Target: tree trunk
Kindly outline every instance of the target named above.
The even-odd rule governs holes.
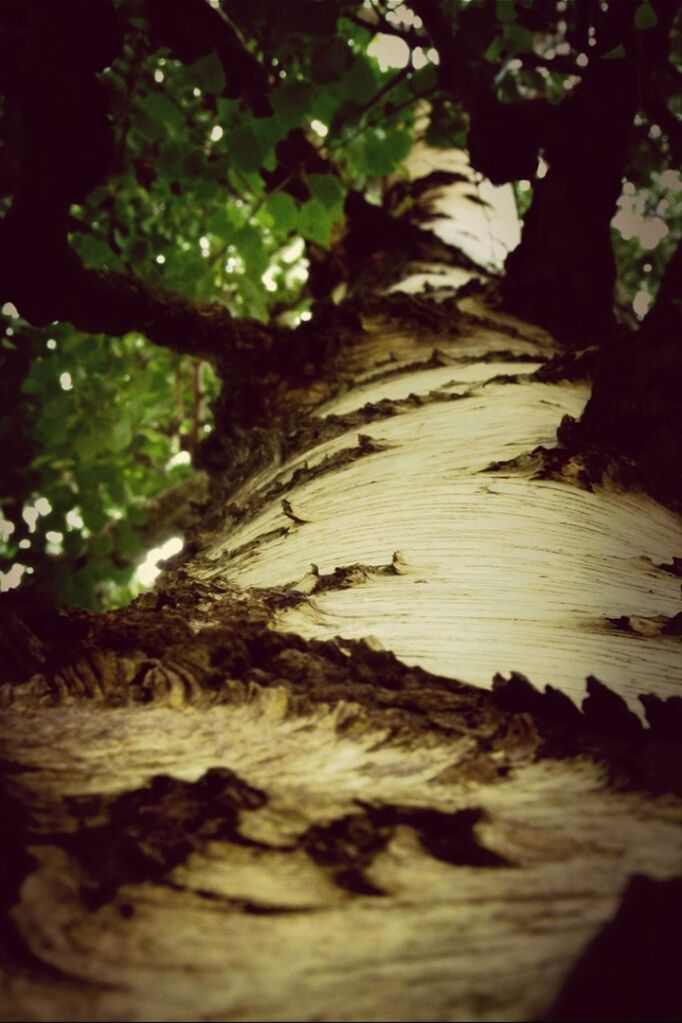
[[[2,940],[6,975],[1,1019],[49,1020],[385,1020],[674,1019],[680,1007],[673,950],[679,950],[680,838],[679,557],[682,541],[679,516],[627,484],[624,468],[588,451],[554,446],[562,416],[579,417],[589,394],[585,356],[562,354],[552,336],[489,305],[487,275],[434,241],[429,253],[417,242],[409,260],[358,268],[324,373],[254,382],[270,423],[230,437],[232,474],[214,477],[213,499],[189,559],[168,571],[160,587],[125,610],[95,617],[76,611],[48,615],[9,597],[4,629],[4,867]],[[471,185],[450,188],[440,233],[451,243],[466,237],[457,211],[495,212],[463,197]]]

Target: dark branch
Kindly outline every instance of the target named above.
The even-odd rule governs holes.
[[[344,12],[343,17],[373,34],[379,32],[383,34],[392,35],[405,41],[410,48],[416,48],[428,46],[429,42],[428,38],[418,31],[406,25],[396,25],[390,22],[384,17],[377,13],[373,20],[348,12]]]
[[[114,59],[122,38],[114,7],[105,0],[90,5],[89,0],[66,0],[59,4],[26,5],[23,46],[17,46],[13,66],[3,69],[3,87],[22,129],[21,163],[12,208],[0,223],[0,300],[13,302],[27,321],[39,326],[61,319],[86,332],[119,335],[134,331],[176,351],[200,356],[228,367],[243,359],[251,366],[266,357],[272,335],[256,321],[233,319],[228,310],[220,305],[201,306],[182,296],[123,273],[86,269],[67,243],[71,207],[110,174],[114,148],[106,94],[95,76],[97,69]],[[185,0],[193,11],[195,2],[208,11],[199,18],[200,26],[214,25],[214,11],[202,0]],[[233,32],[220,17],[221,31],[232,39]],[[104,44],[99,37],[105,27],[109,35]],[[178,12],[180,7],[172,3],[163,9]]]
[[[412,71],[409,63],[400,69],[372,96],[363,104],[362,104],[354,114],[357,119],[377,104],[393,89],[408,77]]]
[[[624,454],[637,464],[644,484],[658,499],[670,503],[678,510],[682,508],[682,359],[682,244],[680,242],[667,268],[654,305],[636,334],[620,339],[603,351],[595,377],[592,394],[578,427],[580,439]]]
[[[465,105],[470,118],[469,151],[473,165],[495,183],[534,178],[540,153],[550,166],[545,178],[536,181],[532,207],[525,218],[522,243],[509,257],[504,285],[507,302],[519,311],[557,329],[563,325],[565,335],[586,339],[586,331],[598,336],[612,329],[615,267],[609,230],[627,160],[630,129],[639,102],[652,94],[644,88],[667,55],[669,31],[676,5],[670,0],[656,0],[657,27],[640,32],[633,26],[637,0],[624,0],[609,7],[605,39],[596,40],[610,49],[622,42],[627,56],[614,60],[594,59],[581,74],[581,82],[572,94],[555,107],[543,99],[501,105],[495,97],[490,70],[464,56],[462,23],[454,33],[446,7],[435,0],[413,0],[412,7],[421,17],[441,57],[440,83]],[[677,123],[672,116],[663,119],[675,146]],[[483,9],[479,10],[471,26],[478,31],[485,29]]]
[[[554,327],[555,310],[562,309],[561,318],[570,321],[569,332],[586,339],[586,331],[597,337],[611,328],[613,315],[613,291],[616,273],[609,226],[615,211],[628,152],[630,129],[637,106],[635,62],[625,59],[618,61],[601,61],[590,65],[574,94],[549,111],[537,141],[542,144],[549,169],[545,178],[535,182],[533,203],[525,218],[522,243],[508,258],[505,289],[508,300],[518,309]]]
[[[491,65],[484,58],[485,50],[498,29],[494,5],[472,3],[460,9],[457,15],[457,25],[455,31],[450,17],[451,7],[436,0],[411,0],[410,6],[421,19],[434,47],[438,52],[440,61],[438,71],[441,88],[462,103],[470,115],[482,99],[493,94]]]
[[[31,258],[36,236],[27,234],[28,224],[23,218],[9,216],[0,226],[0,275],[2,282],[0,301],[12,301],[26,320],[37,326],[43,326],[56,320],[67,322],[87,333],[102,333],[116,337],[133,331],[143,334],[155,343],[181,353],[202,357],[213,362],[231,357],[236,359],[247,351],[265,358],[270,339],[268,331],[256,321],[233,318],[227,309],[219,304],[199,305],[186,297],[121,273],[85,269],[66,243],[42,250],[39,263]]]
[[[597,340],[609,335],[613,324],[613,289],[615,282],[615,266],[610,237],[610,223],[615,210],[628,157],[634,115],[669,47],[669,32],[677,5],[670,0],[656,0],[657,25],[642,32],[635,28],[636,0],[625,0],[609,7],[604,40],[597,40],[598,45],[622,44],[626,56],[616,60],[592,59],[574,93],[551,111],[540,139],[549,168],[546,177],[536,182],[532,206],[525,218],[522,244],[509,256],[504,286],[508,300],[520,311],[556,328],[554,309],[570,310],[568,333],[583,344],[590,335]]]

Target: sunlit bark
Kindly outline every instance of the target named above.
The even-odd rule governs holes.
[[[338,354],[333,383],[297,392],[278,445],[285,454],[241,486],[227,508],[216,508],[193,557],[168,577],[160,591],[122,612],[94,619],[64,614],[48,638],[37,623],[22,619],[9,683],[3,687],[6,838],[4,1019],[287,1019],[524,1020],[545,1014],[591,939],[614,914],[632,874],[666,880],[679,872],[681,807],[675,754],[659,718],[650,730],[595,683],[584,715],[576,709],[593,674],[640,714],[639,693],[670,697],[679,683],[679,639],[665,630],[680,605],[675,566],[682,544],[679,519],[644,494],[596,477],[583,457],[550,453],[562,415],[579,416],[589,394],[588,381],[550,378],[546,365],[559,351],[549,334],[489,307],[473,272],[438,264],[412,265],[394,290],[413,296],[399,304],[368,302],[361,333]],[[575,702],[540,696],[518,679],[489,691],[493,675],[514,671],[559,688]]]

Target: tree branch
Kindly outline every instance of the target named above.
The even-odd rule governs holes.
[[[486,19],[490,17],[489,12],[478,5],[472,5],[472,10],[462,10],[459,16],[462,22],[459,33],[453,33],[451,22],[437,0],[412,0],[410,7],[421,18],[425,28],[440,57],[439,76],[442,85],[453,97],[462,101],[468,107],[474,104],[480,95],[489,91],[488,76],[477,59],[472,59],[472,54],[465,51],[467,34],[464,30],[469,23],[475,29],[475,19]]]
[[[573,94],[552,110],[540,139],[549,168],[546,177],[536,182],[532,205],[526,216],[521,245],[509,256],[504,286],[507,298],[516,309],[555,328],[555,308],[571,309],[573,323],[568,330],[584,344],[590,335],[599,341],[613,329],[613,289],[615,282],[615,267],[609,231],[628,157],[633,118],[647,88],[669,46],[669,32],[677,5],[668,0],[656,0],[657,25],[641,32],[635,25],[636,0],[610,5],[603,38],[597,39],[597,48],[622,43],[626,56],[616,60],[592,59]]]
[[[2,282],[1,301],[13,301],[23,317],[36,326],[43,326],[56,320],[65,321],[85,332],[116,336],[137,331],[156,343],[180,353],[203,357],[215,363],[218,357],[257,352],[264,357],[270,343],[269,331],[255,320],[233,318],[227,308],[218,304],[200,305],[184,296],[122,273],[86,269],[63,239],[50,239],[50,244],[41,246],[40,262],[34,260],[35,235],[28,218],[10,213],[0,225],[0,278]]]
[[[429,39],[419,32],[407,26],[394,25],[377,12],[374,22],[350,12],[344,12],[343,17],[373,34],[379,32],[383,34],[392,35],[405,41],[410,48],[424,47],[429,45]]]
[[[79,0],[66,0],[61,4],[42,6],[40,16],[29,4],[24,45],[16,52],[12,93],[7,96],[22,127],[21,165],[12,207],[0,223],[0,300],[14,302],[26,320],[38,327],[59,319],[87,332],[120,335],[136,330],[155,343],[234,368],[239,359],[250,367],[260,364],[271,344],[273,334],[255,320],[235,320],[223,305],[199,305],[186,297],[120,272],[86,269],[67,242],[71,203],[77,202],[109,174],[114,148],[106,94],[94,74],[98,68],[117,57],[110,38],[104,45],[99,37],[105,25],[111,37],[118,28],[114,6],[104,2],[95,5]],[[208,13],[199,26],[214,25],[213,9],[200,0]],[[192,11],[198,0],[182,0]]]
[[[570,309],[573,325],[567,332],[585,337],[585,329],[598,335],[611,328],[615,268],[609,226],[620,190],[628,150],[630,129],[644,83],[664,58],[675,5],[669,0],[656,0],[657,27],[640,32],[633,26],[637,0],[626,0],[610,9],[605,31],[610,46],[623,42],[627,56],[617,60],[593,60],[581,74],[581,82],[572,94],[555,107],[543,99],[506,104],[499,103],[494,96],[489,70],[479,64],[471,75],[471,61],[462,58],[462,32],[453,33],[447,13],[437,0],[413,0],[412,9],[420,15],[441,57],[440,75],[443,86],[464,103],[470,116],[469,149],[473,165],[496,184],[535,176],[538,157],[542,150],[550,169],[544,179],[536,181],[532,206],[526,216],[521,244],[509,257],[504,285],[507,302],[520,312],[559,330],[554,311]]]
[[[636,333],[617,341],[603,352],[597,368],[591,396],[578,426],[578,436],[582,441],[617,451],[635,461],[649,490],[659,499],[678,510],[682,509],[682,408],[679,397],[682,392],[682,347],[679,342],[682,331],[682,241],[666,268],[655,303]]]

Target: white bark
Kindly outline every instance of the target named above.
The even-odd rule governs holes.
[[[636,872],[664,880],[680,870],[682,803],[675,795],[612,785],[613,764],[579,743],[543,758],[536,722],[527,714],[496,715],[487,695],[461,709],[466,692],[447,679],[488,687],[495,671],[522,671],[538,684],[551,682],[579,701],[587,673],[599,676],[636,707],[638,692],[673,693],[679,682],[679,640],[661,635],[655,617],[679,610],[679,581],[659,566],[680,553],[680,520],[641,493],[624,493],[611,483],[590,493],[568,478],[534,481],[531,467],[484,472],[489,463],[527,455],[539,444],[551,446],[562,414],[578,415],[588,395],[584,385],[539,383],[530,376],[556,349],[549,335],[462,298],[456,334],[368,321],[364,337],[340,356],[342,388],[315,411],[318,418],[347,415],[390,398],[380,419],[362,412],[330,438],[253,479],[234,497],[244,516],[226,516],[224,528],[186,569],[190,579],[210,586],[192,613],[197,646],[149,655],[132,639],[117,648],[103,646],[55,672],[58,705],[48,707],[46,674],[5,692],[4,756],[15,768],[6,790],[27,811],[27,842],[35,865],[17,867],[0,1019],[63,1020],[528,1020],[544,1012],[595,932],[613,916],[628,878]],[[362,690],[361,663],[338,653],[343,678],[323,699],[325,665],[317,648],[284,649],[263,668],[224,670],[220,690],[207,690],[210,655],[201,653],[202,636],[230,629],[216,583],[228,581],[233,608],[285,595],[270,626],[312,637],[363,637],[446,679],[406,673],[385,686],[381,672]],[[296,468],[317,466],[343,449],[356,450],[342,467],[287,485]],[[149,707],[110,705],[134,691],[142,671],[155,687]],[[605,618],[635,615],[641,634],[613,630]],[[451,269],[432,267],[442,300],[451,297]],[[365,566],[336,584],[324,576],[353,565]],[[207,770],[234,771],[215,786],[206,788]],[[146,787],[160,773],[172,797]],[[167,853],[179,835],[189,843],[182,856]],[[142,810],[115,801],[128,793]]]
[[[363,406],[397,402],[394,412],[359,427],[355,422],[333,439],[304,451],[243,488],[234,500],[257,507],[259,512],[235,528],[230,521],[208,550],[199,578],[225,577],[243,587],[295,586],[314,563],[322,576],[349,565],[386,566],[398,550],[406,563],[399,575],[375,575],[356,587],[312,592],[303,604],[278,616],[277,625],[311,637],[373,637],[408,663],[486,687],[496,672],[521,671],[538,684],[558,686],[579,703],[587,675],[595,675],[638,708],[637,694],[648,690],[664,697],[679,691],[682,673],[678,638],[661,636],[655,618],[680,611],[680,583],[661,567],[682,550],[682,525],[678,517],[641,492],[626,493],[607,482],[593,493],[570,484],[581,465],[569,466],[561,480],[535,480],[536,463],[528,456],[526,468],[486,472],[491,463],[526,457],[539,445],[555,447],[557,425],[565,413],[578,419],[589,396],[588,382],[551,384],[533,381],[533,372],[558,351],[554,340],[539,329],[483,307],[472,297],[457,304],[464,321],[451,338],[432,328],[415,333],[378,321],[366,323],[367,337],[346,354],[339,370],[348,387],[317,410],[317,417],[362,415]],[[268,501],[268,489],[287,481],[303,463],[312,469],[342,450],[358,447],[358,430],[386,449],[350,462],[342,471],[287,488],[286,496],[310,521],[293,524],[282,510],[280,494]],[[451,244],[471,236],[471,228],[507,222],[460,196],[473,186],[456,185],[439,205],[450,213],[440,232]],[[428,298],[446,302],[474,272],[431,265],[426,274],[419,266],[391,291],[419,292],[426,278],[437,288]],[[607,619],[632,618],[634,632],[616,631]],[[260,537],[264,540],[244,553],[231,554]],[[496,250],[493,236],[487,257],[494,262]],[[287,535],[266,536],[286,525]]]

